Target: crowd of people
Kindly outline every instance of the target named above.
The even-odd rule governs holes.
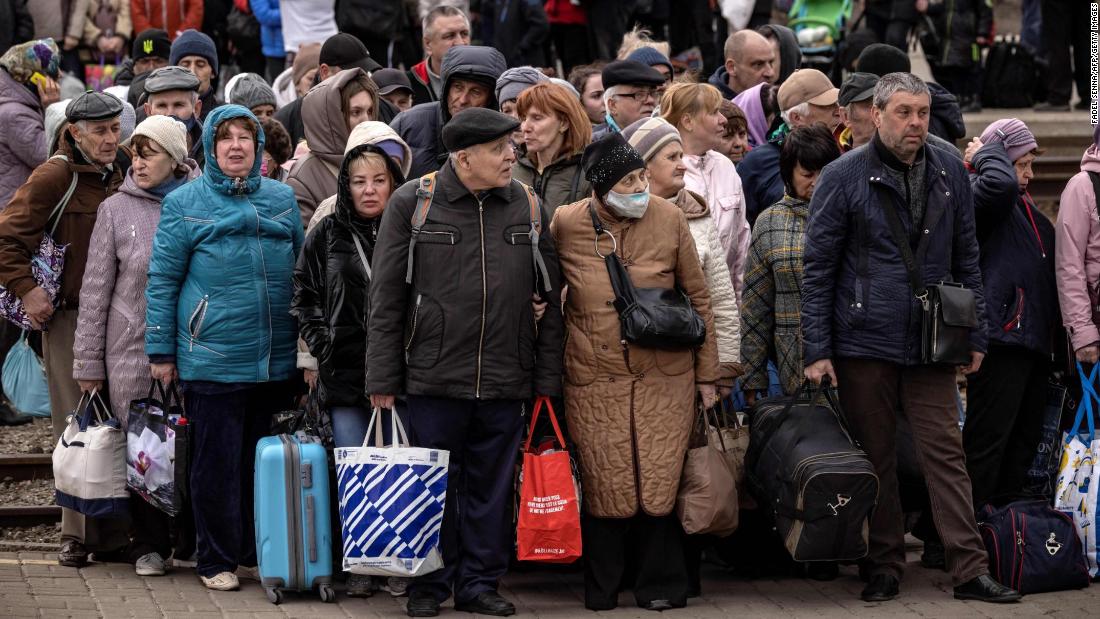
[[[0,2],[16,19],[0,67],[0,283],[17,296],[40,337],[56,436],[84,393],[105,391],[120,422],[153,381],[181,383],[191,434],[189,480],[196,571],[207,588],[233,591],[256,567],[252,462],[273,415],[310,390],[331,419],[335,447],[361,446],[373,409],[396,409],[414,445],[450,451],[450,475],[440,543],[444,568],[409,582],[347,575],[347,594],[366,597],[380,586],[408,596],[408,616],[435,616],[449,597],[458,610],[505,616],[516,608],[496,591],[513,549],[512,476],[530,402],[537,395],[561,400],[583,483],[584,604],[593,611],[614,608],[623,587],[650,611],[681,607],[699,593],[697,540],[687,539],[673,509],[697,405],[797,393],[807,381],[832,380],[855,437],[867,452],[882,485],[870,525],[862,599],[881,602],[897,597],[905,561],[905,522],[897,483],[897,411],[908,419],[930,498],[924,564],[947,570],[957,598],[1010,603],[1021,595],[991,578],[974,511],[993,497],[1021,489],[1039,434],[1047,381],[1066,333],[1076,360],[1095,364],[1100,356],[1096,282],[1100,274],[1100,228],[1091,173],[1100,172],[1100,129],[1063,195],[1057,223],[1042,214],[1027,190],[1041,146],[1024,122],[1010,117],[991,123],[961,150],[954,145],[965,134],[958,98],[912,74],[907,53],[891,44],[907,18],[868,2],[868,24],[886,41],[865,46],[838,87],[818,69],[804,68],[794,33],[779,24],[733,30],[719,50],[696,23],[657,1],[635,19],[669,35],[671,44],[637,31],[606,36],[625,15],[601,2],[481,2],[476,23],[466,7],[420,1],[422,43],[401,70],[410,17],[385,3],[272,0],[232,3],[233,18],[256,17],[263,51],[226,72],[226,52],[243,49],[206,1],[75,1],[65,24],[27,25],[27,2]],[[134,495],[128,520],[92,518],[64,509],[59,563],[78,568],[90,560],[131,562],[140,576],[165,575],[175,548],[170,518]],[[957,281],[977,293],[978,325],[971,333],[971,361],[963,367],[921,363],[919,309],[889,220],[899,216],[926,281]],[[605,257],[614,253],[638,288],[679,289],[706,327],[702,346],[672,350],[626,341]],[[34,277],[34,254],[46,235],[66,247],[59,292],[49,294]],[[95,55],[121,58],[113,86],[69,92],[66,84]],[[669,54],[686,44],[700,45],[714,73],[689,71]],[[967,376],[967,424],[956,423],[956,370]],[[568,80],[543,70],[548,40]],[[8,348],[21,332],[5,323],[0,336]]]

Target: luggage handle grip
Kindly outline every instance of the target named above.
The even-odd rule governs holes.
[[[315,563],[318,558],[318,554],[316,534],[314,500],[313,495],[307,495],[305,504],[306,522],[306,531],[309,559],[310,563]]]

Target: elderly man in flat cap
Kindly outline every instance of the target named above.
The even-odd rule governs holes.
[[[201,168],[205,165],[202,142],[202,133],[203,127],[200,119],[203,103],[199,96],[200,80],[190,70],[174,65],[154,70],[144,82],[145,95],[141,98],[144,116],[162,115],[171,117],[183,123],[187,129],[188,139],[188,157],[198,162]]]
[[[603,68],[601,76],[604,89],[605,121],[593,128],[593,142],[612,132],[618,132],[641,118],[649,117],[657,106],[659,94],[657,89],[665,84],[665,77],[657,70],[640,62],[632,60],[622,60],[609,63]]]
[[[450,157],[439,172],[405,184],[393,194],[379,229],[374,256],[367,361],[367,389],[375,406],[392,407],[396,394],[407,396],[408,420],[414,445],[450,451],[450,476],[441,536],[444,568],[413,581],[407,610],[409,617],[437,616],[440,604],[454,594],[456,610],[499,616],[513,615],[516,608],[497,593],[498,580],[506,571],[512,549],[512,524],[509,515],[513,470],[527,403],[535,395],[559,396],[561,392],[563,326],[559,303],[549,303],[537,327],[532,311],[532,292],[546,300],[560,298],[558,259],[548,230],[549,216],[526,186],[511,177],[515,156],[508,141],[519,122],[491,109],[471,108],[457,113],[443,128],[442,139]]]
[[[59,437],[65,426],[65,417],[77,407],[81,392],[73,376],[73,349],[80,291],[90,240],[100,203],[121,185],[129,160],[129,154],[119,149],[123,103],[112,95],[88,91],[72,101],[65,110],[68,126],[59,142],[58,154],[37,167],[0,214],[0,284],[21,298],[28,316],[37,329],[49,328],[43,335],[43,348],[52,412],[54,440]],[[75,511],[63,509],[61,550],[58,561],[63,565],[77,567],[86,564],[89,549],[108,554],[123,549],[127,543],[125,522],[86,519]],[[31,260],[44,234],[51,230],[56,243],[68,246],[58,294],[55,300],[35,282],[31,269]],[[73,182],[73,190],[59,215],[51,219],[51,212],[62,202]]]

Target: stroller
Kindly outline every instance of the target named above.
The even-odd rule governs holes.
[[[789,9],[787,26],[795,32],[803,55],[803,67],[817,69],[828,75],[833,82],[839,84],[842,78],[842,68],[837,61],[838,47],[846,32],[846,27],[852,16],[853,8],[852,0],[794,0]]]

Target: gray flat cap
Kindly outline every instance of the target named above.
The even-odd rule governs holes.
[[[66,118],[70,123],[82,120],[99,121],[119,117],[123,110],[123,105],[121,100],[110,94],[88,90],[83,94],[73,99],[66,108],[65,113]]]
[[[145,81],[144,87],[146,95],[178,90],[197,92],[200,86],[200,81],[192,72],[180,66],[168,66],[154,70]]]

